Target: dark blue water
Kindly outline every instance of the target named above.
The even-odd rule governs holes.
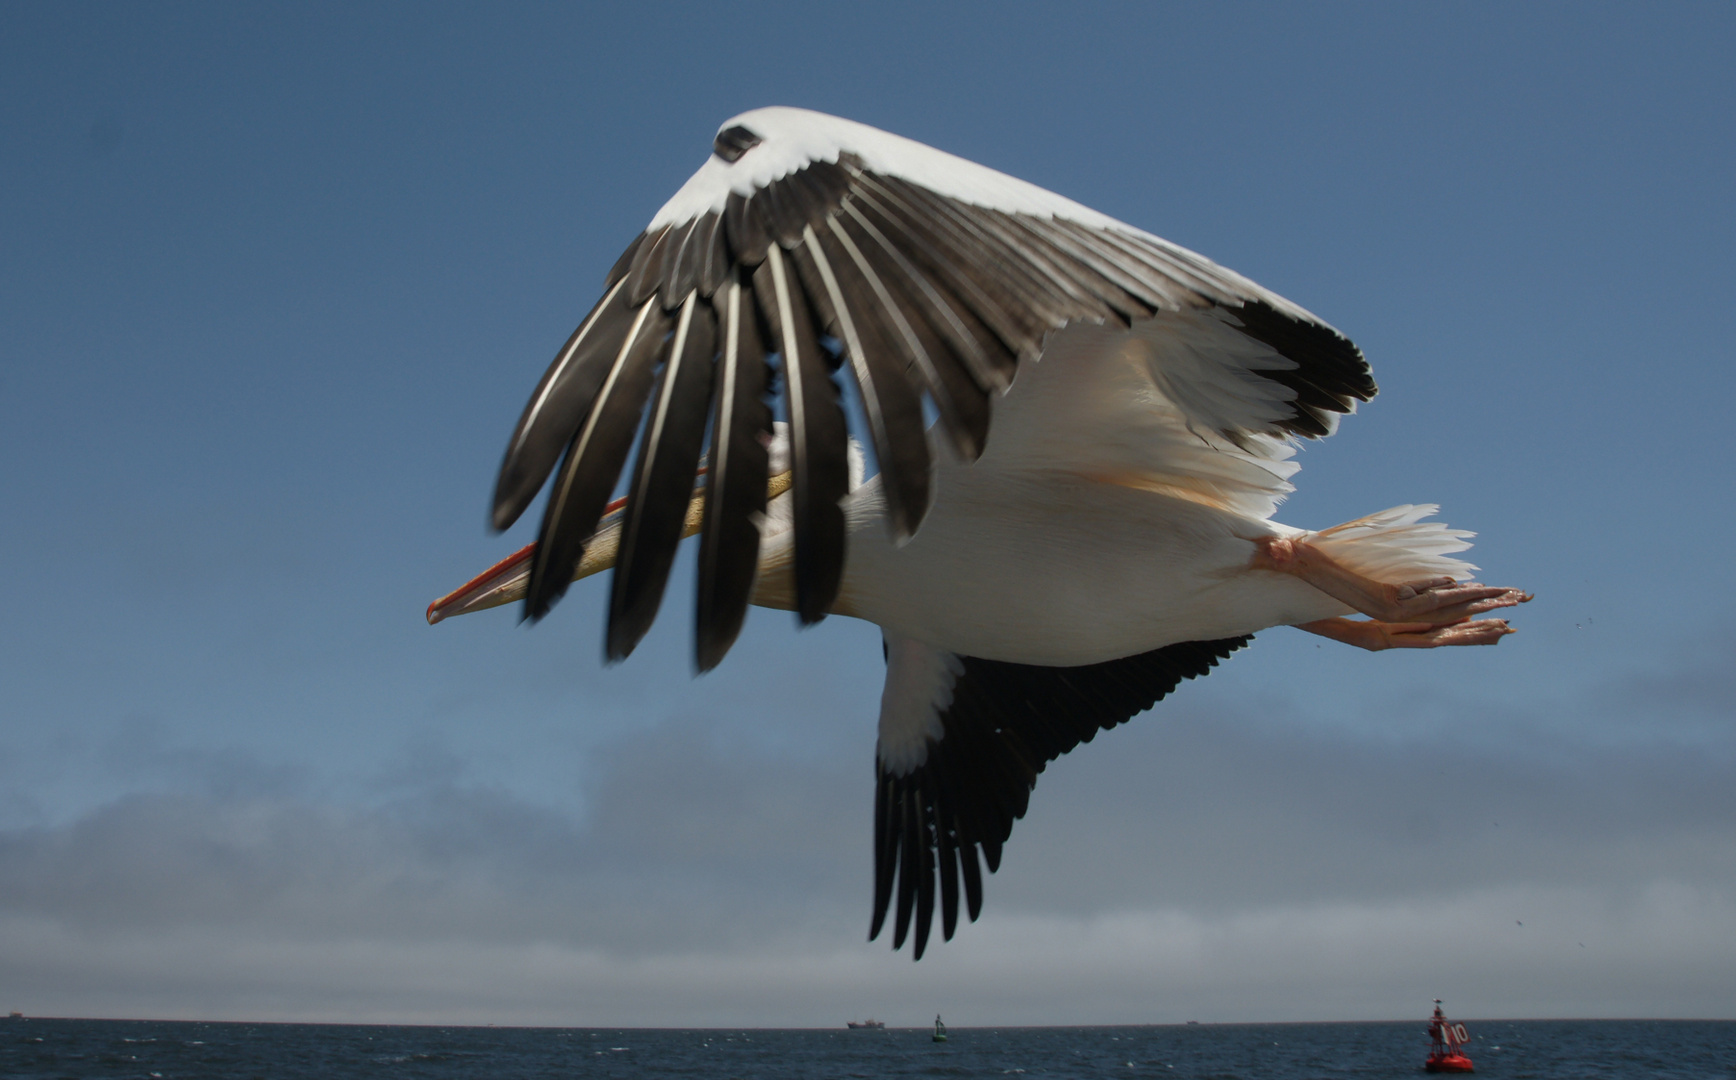
[[[843,1030],[623,1030],[475,1028],[23,1019],[0,1022],[0,1076],[10,1080],[61,1080],[65,1078],[200,1078],[292,1080],[625,1077],[783,1078],[982,1077],[1161,1077],[1203,1080],[1420,1077],[1427,1044],[1424,1022],[1069,1028],[952,1029],[948,1043],[935,1045],[926,1029],[854,1032]],[[1736,1078],[1736,1022],[1640,1021],[1468,1021],[1478,1076],[1498,1078]]]

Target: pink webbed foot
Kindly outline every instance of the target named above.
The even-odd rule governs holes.
[[[1417,624],[1425,628],[1444,627],[1464,622],[1475,615],[1528,602],[1532,595],[1514,588],[1455,582],[1453,578],[1441,577],[1396,584],[1380,582],[1353,572],[1306,542],[1280,538],[1258,540],[1251,567],[1291,574],[1360,612],[1384,624]],[[1491,641],[1442,641],[1438,644],[1488,644],[1502,636],[1496,633]]]
[[[1381,651],[1394,648],[1432,648],[1448,646],[1495,645],[1506,635],[1517,632],[1503,619],[1467,619],[1444,625],[1422,622],[1397,623],[1343,618],[1331,618],[1298,625],[1299,629],[1371,651]]]

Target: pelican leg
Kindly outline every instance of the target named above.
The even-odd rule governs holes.
[[[1381,651],[1393,648],[1432,648],[1446,646],[1493,645],[1506,635],[1516,632],[1504,619],[1467,620],[1442,626],[1428,623],[1394,623],[1344,618],[1331,618],[1297,625],[1302,630],[1371,651]]]
[[[1370,579],[1336,562],[1317,547],[1302,540],[1267,538],[1257,541],[1251,568],[1291,574],[1378,622],[1441,627],[1459,623],[1481,613],[1530,601],[1531,595],[1512,588],[1457,582],[1448,576],[1395,584]]]

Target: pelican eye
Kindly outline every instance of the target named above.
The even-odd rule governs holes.
[[[728,163],[734,163],[744,154],[762,141],[759,136],[744,126],[736,125],[719,132],[714,140],[714,154]]]

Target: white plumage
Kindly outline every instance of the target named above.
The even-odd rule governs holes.
[[[714,154],[653,217],[646,230],[692,220],[707,212],[722,213],[730,192],[746,197],[816,162],[837,163],[841,154],[855,155],[871,171],[905,179],[941,194],[974,205],[1016,213],[1063,217],[1086,224],[1126,229],[1130,227],[1043,188],[911,140],[853,121],[798,108],[770,107],[746,112],[726,122],[720,130],[743,126],[761,138],[751,153],[732,163]]]
[[[701,532],[697,657],[703,670],[728,651],[748,602],[796,610],[806,623],[836,612],[882,626],[889,669],[879,717],[874,937],[896,900],[896,948],[912,927],[920,958],[937,908],[950,938],[962,897],[973,920],[981,905],[980,856],[991,872],[1045,762],[1136,714],[1271,626],[1292,625],[1370,649],[1494,643],[1510,630],[1502,620],[1471,617],[1529,599],[1519,591],[1469,584],[1468,533],[1423,520],[1435,506],[1401,506],[1315,533],[1271,521],[1296,471],[1294,439],[1324,436],[1376,390],[1359,350],[1317,317],[1205,258],[1024,182],[888,133],[805,110],[776,108],[742,114],[720,128],[711,158],[658,212],[610,275],[607,294],[556,357],[513,436],[496,493],[495,525],[508,525],[556,473],[539,541],[430,607],[430,621],[525,597],[532,618],[543,616],[571,581],[613,566],[607,648],[613,658],[629,653],[656,614],[677,541]],[[833,380],[846,371],[860,392],[878,470],[867,479]],[[627,497],[606,506],[635,438],[640,444]],[[764,395],[776,392],[788,423],[774,423]]]
[[[935,504],[918,535],[900,547],[885,534],[877,477],[852,494],[846,506],[851,542],[836,612],[861,617],[899,635],[970,656],[1032,665],[1077,666],[1133,655],[1182,641],[1211,640],[1354,613],[1352,607],[1290,574],[1248,570],[1258,540],[1316,536],[1268,519],[1295,471],[1288,442],[1250,439],[1251,453],[1189,431],[1182,413],[1156,391],[1143,348],[1100,346],[1101,329],[1088,327],[1077,344],[1062,330],[1039,363],[1026,366],[999,405],[986,450],[977,463],[939,462]],[[1469,533],[1415,520],[1435,508],[1400,507],[1327,532],[1324,542],[1339,562],[1377,579],[1401,582],[1444,576],[1467,579],[1476,568],[1448,555],[1469,548]],[[776,567],[790,538],[787,528],[767,535],[768,556]]]

